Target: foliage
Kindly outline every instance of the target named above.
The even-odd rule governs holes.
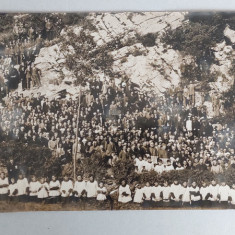
[[[147,47],[151,47],[155,46],[155,41],[158,35],[159,34],[149,33],[145,35],[136,34],[138,35],[136,35],[137,37],[138,42],[142,43],[143,45],[143,46]]]
[[[89,158],[87,158],[83,159],[79,164],[78,162],[77,172],[78,172],[84,175],[88,176],[91,174],[93,174],[97,180],[103,180],[107,175],[107,171],[108,167],[107,163],[102,157],[95,155],[94,155]]]
[[[171,28],[166,32],[162,38],[163,42],[173,47],[173,49],[181,51],[186,54],[196,57],[197,61],[204,57],[213,62],[214,56],[212,52],[212,48],[218,43],[224,40],[224,36],[223,32],[228,22],[232,24],[232,20],[227,16],[222,13],[198,13],[192,12],[194,13],[189,13],[186,17],[188,21],[181,26],[173,30]]]
[[[53,161],[51,157],[52,155],[51,151],[47,148],[36,145],[26,145],[22,143],[13,141],[8,141],[10,142],[4,142],[0,143],[0,160],[3,165],[7,165],[8,162],[11,157],[13,159],[15,163],[19,165],[19,170],[23,171],[25,173],[30,174],[28,175],[34,174],[38,176],[42,176],[42,174],[48,175],[49,172],[60,174],[60,166],[56,166]]]
[[[173,49],[181,51],[185,54],[187,55],[191,55],[195,57],[197,61],[204,57],[208,57],[213,60],[213,54],[209,53],[211,52],[211,48],[215,46],[217,42],[221,41],[215,36],[215,31],[217,30],[217,26],[203,25],[205,24],[195,23],[186,23],[188,24],[184,24],[180,27],[175,30],[169,29],[164,35],[162,39],[164,42],[172,46]],[[212,56],[212,58],[209,57]]]
[[[199,186],[202,186],[202,182],[206,182],[208,184],[214,179],[218,182],[216,183],[221,183],[222,180],[226,180],[227,184],[231,187],[234,182],[235,176],[235,168],[231,168],[228,170],[223,174],[213,174],[211,171],[207,170],[203,171],[197,170],[175,170],[168,172],[163,172],[161,175],[154,171],[147,172],[140,174],[139,174],[132,172],[128,175],[124,169],[124,172],[123,177],[127,179],[129,183],[137,182],[143,185],[147,182],[149,182],[153,185],[156,181],[160,184],[163,184],[165,180],[166,181],[170,184],[171,184],[175,181],[173,180],[177,180],[181,183],[186,182],[190,184],[194,181],[196,181]],[[117,178],[115,174],[115,178],[118,183],[118,176]]]
[[[234,14],[221,12],[191,12],[186,15],[185,22],[179,27],[175,29],[169,28],[163,35],[161,39],[165,46],[170,45],[173,49],[178,50],[184,55],[190,55],[194,59],[195,63],[190,64],[186,65],[185,72],[182,74],[184,79],[187,81],[188,79],[192,80],[196,79],[200,81],[211,82],[215,80],[217,76],[209,72],[210,67],[212,63],[217,63],[214,54],[213,48],[216,44],[221,42],[225,39],[227,44],[231,44],[227,38],[227,41],[224,35],[224,30],[228,24],[231,29],[235,28],[234,18]],[[230,72],[233,73],[233,65]]]
[[[98,181],[106,179],[113,179],[118,185],[123,178],[127,179],[130,184],[137,182],[143,185],[147,182],[153,184],[157,182],[161,184],[166,180],[170,185],[176,179],[181,183],[186,182],[191,183],[195,180],[200,186],[203,181],[209,183],[212,179],[216,179],[219,184],[224,178],[230,187],[235,181],[235,168],[230,168],[223,174],[214,174],[207,170],[203,171],[195,170],[176,170],[168,172],[163,172],[161,175],[154,171],[146,172],[138,175],[135,171],[133,160],[120,161],[119,159],[113,167],[109,166],[106,159],[97,154],[93,154],[90,158],[86,158],[81,161],[78,161],[76,169],[77,174],[80,173],[86,176],[93,174]],[[39,177],[44,175],[49,177],[53,174],[57,175],[59,178],[68,173],[73,178],[73,163],[70,163],[63,167],[60,162],[52,156],[51,151],[47,148],[35,145],[31,145],[29,146],[19,142],[10,141],[0,143],[0,160],[2,164],[6,166],[10,158],[14,159],[14,162],[19,166],[19,170],[29,175],[33,174]]]
[[[136,175],[134,171],[134,164],[132,160],[120,161],[120,160],[116,162],[114,168],[113,166],[113,171],[116,182],[119,183],[122,178],[129,179],[127,180],[133,181],[135,179]]]
[[[74,75],[77,79],[76,85],[83,83],[85,79],[93,76],[97,69],[105,72],[112,70],[113,59],[110,53],[110,47],[112,42],[105,44],[101,46],[97,46],[92,36],[91,37],[91,32],[87,32],[88,27],[90,31],[90,24],[85,24],[81,29],[78,36],[73,30],[69,31],[66,38],[65,37],[62,43],[62,51],[64,52],[66,61],[65,65]],[[69,49],[70,53],[66,53]]]
[[[0,33],[2,33],[6,31],[12,30],[12,26],[14,21],[13,16],[15,15],[11,14],[2,13],[1,15],[0,13],[0,23],[1,21],[0,28]]]

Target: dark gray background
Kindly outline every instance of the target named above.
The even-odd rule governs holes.
[[[15,213],[0,213],[0,235],[11,235],[15,234],[20,235],[39,235],[54,234],[58,235],[62,234],[71,235],[75,234],[90,235],[88,234],[97,235],[115,234],[122,235],[136,235],[140,234],[144,235],[155,234],[167,235],[172,234],[185,234],[189,235],[210,234],[235,234],[235,211],[228,210],[224,211],[213,210],[207,211],[180,210],[176,211],[163,210],[165,211],[108,211],[78,212],[37,212]],[[32,12],[49,11],[126,11],[131,10],[135,11],[192,10],[235,10],[235,1],[229,0],[171,0],[101,0],[97,1],[93,0],[29,0],[0,0],[0,12],[11,11],[11,12],[28,11]]]

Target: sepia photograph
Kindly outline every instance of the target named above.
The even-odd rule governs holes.
[[[235,209],[235,50],[235,12],[160,12],[153,12],[18,13],[0,13],[0,26],[0,212],[51,211],[131,210],[168,210]]]

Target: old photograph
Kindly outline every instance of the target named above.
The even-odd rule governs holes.
[[[84,13],[0,13],[0,212],[33,211],[128,210],[203,209],[235,209],[235,50],[235,12],[88,12]]]

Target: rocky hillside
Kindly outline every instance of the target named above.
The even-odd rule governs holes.
[[[179,68],[182,61],[182,55],[177,51],[165,46],[160,40],[163,33],[168,28],[174,29],[180,26],[184,20],[185,13],[148,12],[144,13],[121,13],[111,14],[107,13],[101,14],[91,14],[87,17],[97,29],[89,32],[99,48],[115,40],[120,39],[124,46],[120,48],[110,48],[109,52],[113,59],[112,71],[128,76],[134,82],[145,88],[154,88],[158,92],[162,92],[172,84],[178,85],[181,76]],[[54,45],[41,49],[40,53],[35,62],[42,71],[42,82],[47,89],[56,90],[67,87],[66,84],[75,79],[64,65],[65,60],[60,48],[64,44],[59,42]],[[79,32],[80,26],[73,26],[72,29],[79,38]],[[104,75],[103,71],[98,71],[96,75],[102,79]],[[66,29],[61,34],[64,38],[66,35]],[[70,89],[71,93],[76,92],[76,89]],[[148,42],[148,36],[154,37]],[[146,46],[143,42],[146,35]],[[42,86],[42,93],[44,88]],[[59,86],[54,84],[60,84]]]
[[[212,22],[196,22],[188,18],[188,13],[182,12],[148,12],[140,13],[127,12],[123,13],[94,13],[88,14],[82,24],[69,25],[62,30],[60,36],[41,49],[40,53],[35,61],[36,66],[42,70],[42,86],[40,90],[43,94],[47,93],[49,96],[53,96],[59,91],[65,89],[72,94],[76,94],[78,90],[76,86],[71,86],[77,78],[74,72],[70,70],[66,64],[68,61],[68,53],[74,60],[73,62],[76,66],[76,59],[80,53],[79,59],[91,67],[92,72],[86,74],[86,78],[92,77],[107,78],[108,80],[109,75],[106,70],[112,73],[116,79],[116,82],[120,82],[120,78],[127,77],[132,81],[140,85],[143,89],[151,89],[160,94],[173,84],[178,85],[183,78],[186,85],[185,78],[182,74],[180,69],[183,62],[198,69],[202,66],[198,61],[199,56],[188,50],[185,40],[188,32],[193,28],[193,34],[188,36],[192,38],[192,45],[196,45],[196,49],[204,46],[213,34],[216,38],[219,30],[219,39],[210,45],[210,55],[213,59],[210,62],[206,76],[210,77],[207,82],[204,76],[201,80],[196,78],[203,86],[203,78],[209,88],[206,92],[209,94],[216,92],[220,93],[228,91],[233,84],[234,76],[234,52],[235,36],[234,25],[226,19],[225,23],[217,29],[216,34],[208,33],[208,38],[205,42],[203,36],[211,27],[214,30],[209,24],[217,24]],[[181,44],[179,32],[183,33],[185,37],[182,41],[182,48],[178,47],[163,38],[174,36],[170,39],[179,44]],[[98,57],[102,57],[102,66],[93,66],[92,61],[98,62]],[[189,72],[188,79],[193,77]],[[90,42],[86,41],[86,37],[89,37]],[[198,104],[200,104],[200,97],[198,97]],[[195,35],[195,28],[198,30]],[[207,57],[204,61],[209,61]],[[87,46],[87,50],[83,49]]]

